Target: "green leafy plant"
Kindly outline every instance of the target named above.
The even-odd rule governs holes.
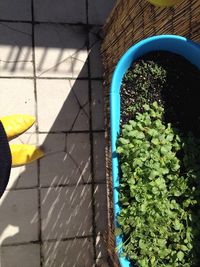
[[[123,233],[123,256],[127,256],[136,266],[147,267],[181,267],[200,266],[200,262],[198,256],[198,250],[200,246],[200,227],[198,223],[200,218],[200,204],[199,200],[200,190],[200,141],[190,133],[185,137],[181,136],[177,129],[173,129],[170,124],[165,125],[162,120],[163,114],[163,109],[155,102],[151,105],[144,104],[143,108],[144,112],[137,114],[134,120],[130,120],[128,124],[123,125],[122,129],[122,133],[118,141],[118,145],[117,152],[119,156],[121,170],[120,193],[120,201],[121,209],[118,219],[119,228],[117,230],[117,234]]]

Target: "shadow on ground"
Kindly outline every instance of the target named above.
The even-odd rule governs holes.
[[[105,203],[106,193],[104,186],[105,181],[103,175],[100,179],[100,184],[95,184],[94,170],[91,164],[91,155],[94,151],[94,146],[100,143],[98,134],[103,141],[103,131],[92,132],[92,122],[96,120],[98,125],[100,119],[98,113],[96,118],[91,118],[102,103],[102,99],[96,99],[92,92],[91,84],[88,79],[91,74],[88,65],[88,51],[93,59],[93,49],[99,41],[99,32],[91,28],[91,34],[98,38],[89,46],[88,28],[84,26],[72,26],[60,25],[59,30],[56,25],[35,25],[35,54],[32,58],[32,29],[30,24],[24,24],[0,23],[0,34],[4,34],[5,38],[0,42],[3,52],[0,63],[1,76],[6,78],[15,75],[25,79],[31,79],[31,71],[35,77],[36,91],[38,128],[36,134],[27,133],[26,142],[30,137],[30,142],[39,143],[46,153],[45,157],[38,162],[22,168],[17,178],[17,170],[13,170],[16,177],[10,186],[12,190],[6,191],[0,202],[0,237],[3,266],[23,266],[16,262],[16,256],[20,255],[17,261],[32,260],[34,267],[41,265],[33,256],[41,256],[45,266],[51,267],[76,266],[92,266],[94,262],[94,232],[96,228],[96,235],[100,234],[106,225],[105,208],[101,202]],[[95,166],[101,163],[104,156],[101,142],[100,152],[95,153]],[[102,238],[98,238],[96,256],[101,257],[106,252],[102,252]],[[62,38],[63,34],[67,34],[69,38]],[[98,199],[98,203],[93,201],[94,196]],[[93,214],[96,207],[96,220]],[[100,83],[100,79],[96,79],[95,83]],[[57,105],[62,102],[62,109]],[[99,221],[104,222],[98,227]],[[21,251],[24,251],[24,255],[20,256]],[[54,121],[56,111],[58,115]],[[100,169],[101,175],[105,172]],[[68,77],[77,79],[65,79]],[[57,38],[53,38],[54,34]],[[50,53],[50,57],[46,56]]]

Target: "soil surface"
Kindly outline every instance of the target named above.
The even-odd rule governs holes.
[[[145,100],[150,103],[156,101],[164,106],[165,114],[164,120],[167,122],[171,122],[173,126],[180,129],[184,133],[190,131],[192,131],[194,135],[200,137],[200,71],[193,65],[183,57],[169,52],[160,51],[149,53],[135,61],[129,70],[127,75],[124,77],[121,88],[121,125],[127,122],[131,119],[133,119],[137,111],[142,111],[142,106]],[[156,65],[157,71],[155,72],[155,63]]]

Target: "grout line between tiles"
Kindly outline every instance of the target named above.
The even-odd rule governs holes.
[[[105,133],[105,129],[95,130],[95,129],[91,131],[89,130],[77,130],[61,131],[48,131],[28,132],[23,133],[24,136],[28,136],[33,135],[38,133],[39,135],[42,134],[56,134],[54,135],[59,134],[57,135],[62,134],[89,134],[91,132],[94,134],[101,133]]]
[[[82,134],[80,133],[85,134],[87,134],[91,132],[94,133],[105,133],[105,130],[103,129],[101,130],[95,130],[89,131],[91,130],[76,131],[58,131],[60,132],[54,131],[48,131],[50,132],[44,131],[40,131],[37,133],[42,134]]]
[[[38,112],[37,93],[36,74],[35,54],[35,32],[34,13],[34,0],[31,0],[31,11],[32,21],[31,19],[32,25],[32,52],[33,72],[34,90],[35,102],[35,106],[36,126],[36,138],[37,146],[39,143],[39,136],[38,129],[39,131],[38,122]],[[38,238],[40,246],[40,267],[44,266],[43,265],[42,243],[42,237],[41,214],[41,199],[40,180],[40,162],[38,159],[37,163],[37,167],[38,187]]]
[[[72,80],[76,81],[78,80],[82,81],[80,80],[86,81],[90,79],[87,77],[81,77],[83,78],[79,77],[76,78],[72,77],[41,77],[35,76],[35,78],[38,80]],[[34,76],[0,76],[0,79],[25,79],[30,80],[34,79],[34,77]],[[94,78],[89,78],[93,81],[103,81],[103,78],[101,77],[92,77]]]
[[[82,236],[77,236],[68,238],[54,239],[48,239],[43,241],[46,242],[50,242],[63,241],[67,241],[79,239],[83,239],[87,238],[90,239],[88,238],[93,238],[93,235],[84,235]]]
[[[95,181],[93,182],[84,182],[77,184],[66,184],[50,185],[46,185],[42,186],[41,184],[40,189],[40,190],[43,189],[51,189],[66,188],[82,186],[90,185],[94,184],[94,186],[99,185],[105,185],[106,183],[106,181]],[[12,188],[6,189],[7,192],[12,191],[29,190],[38,189],[38,186],[33,186],[31,187],[24,187]]]
[[[96,24],[82,23],[78,23],[62,22],[45,21],[37,21],[21,20],[12,20],[0,19],[0,23],[19,23],[32,24],[36,25],[34,24],[50,24],[54,25],[54,24],[58,25],[62,25],[77,26],[86,26],[90,28],[95,27],[103,27],[103,24]]]
[[[74,240],[81,239],[90,239],[94,237],[91,235],[84,235],[82,236],[76,236],[67,238],[53,239],[48,239],[42,241],[44,242],[61,242]],[[28,242],[24,242],[14,243],[8,244],[4,244],[0,247],[8,247],[19,246],[32,244],[36,244],[40,245],[40,241],[32,241]]]
[[[90,55],[90,38],[89,33],[90,35],[89,16],[89,10],[88,6],[89,4],[88,0],[85,0],[86,8],[86,16],[88,29],[87,34],[87,40],[88,60],[88,75],[89,81],[88,79],[89,95],[89,115],[90,139],[90,150],[91,162],[90,167],[92,179],[91,192],[92,213],[93,239],[94,260],[94,267],[98,266],[97,265],[96,262],[97,258],[96,243],[96,216],[95,197],[95,186],[94,169],[93,144],[93,135],[92,130],[93,126],[92,121],[92,89],[91,82]]]
[[[59,80],[76,80],[74,81],[79,80],[87,80],[85,81],[89,80],[89,77],[81,77],[83,78],[79,77],[75,78],[71,77],[61,78],[63,77],[35,77],[39,80],[47,79],[52,80],[50,79]],[[101,77],[93,77],[95,78],[90,78],[91,80],[98,81],[103,81],[103,78]]]

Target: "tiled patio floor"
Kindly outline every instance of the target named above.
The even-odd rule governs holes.
[[[38,122],[26,133],[13,142],[41,145],[46,154],[44,158],[37,162],[24,167],[13,168],[7,190],[0,201],[0,267],[108,267],[104,238],[106,234],[106,195],[104,149],[103,91],[102,84],[102,68],[99,50],[101,41],[101,27],[114,4],[114,0],[1,0],[0,5],[0,112],[1,116],[12,114],[23,113],[35,115]]]

